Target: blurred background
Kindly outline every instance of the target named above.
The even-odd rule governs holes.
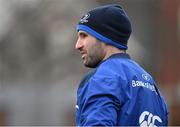
[[[76,92],[79,83],[82,77],[89,69],[83,67],[79,54],[74,48],[77,39],[76,32],[76,25],[80,18],[90,9],[101,5],[113,3],[121,4],[124,8],[132,21],[133,33],[129,41],[129,48],[128,52],[131,56],[135,60],[154,76],[159,85],[159,87],[168,104],[170,114],[169,121],[169,125],[180,125],[180,38],[180,0],[87,0],[4,0],[0,0],[0,86],[0,125],[61,125],[75,125],[75,114]]]

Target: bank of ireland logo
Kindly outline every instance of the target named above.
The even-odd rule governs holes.
[[[145,74],[142,74],[143,79],[147,80],[145,81],[150,81],[150,79],[151,79],[149,75]]]
[[[154,115],[151,113],[147,111],[145,111],[142,113],[141,114],[139,118],[139,121],[140,127],[157,127],[155,124],[156,121],[162,123],[162,121],[160,117],[156,115]]]
[[[90,15],[88,12],[87,14],[83,16],[80,20],[80,23],[84,23],[88,22],[88,17],[89,19]]]

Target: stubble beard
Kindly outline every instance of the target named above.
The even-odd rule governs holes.
[[[89,51],[89,52],[84,60],[84,66],[91,68],[95,68],[100,64],[103,59],[104,55],[103,57],[103,49],[101,47],[97,46],[98,47],[95,47]]]

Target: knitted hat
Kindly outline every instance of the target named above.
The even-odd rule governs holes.
[[[114,46],[120,49],[127,49],[127,42],[130,36],[132,30],[131,28],[131,24],[129,19],[122,7],[118,5],[112,4],[114,5],[110,5],[102,6],[98,7],[90,11],[85,15],[81,18],[77,26],[77,31],[82,30],[86,32],[100,40],[107,44]]]

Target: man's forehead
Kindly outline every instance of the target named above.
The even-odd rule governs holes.
[[[79,35],[81,33],[88,34],[86,31],[80,30],[78,31]]]

